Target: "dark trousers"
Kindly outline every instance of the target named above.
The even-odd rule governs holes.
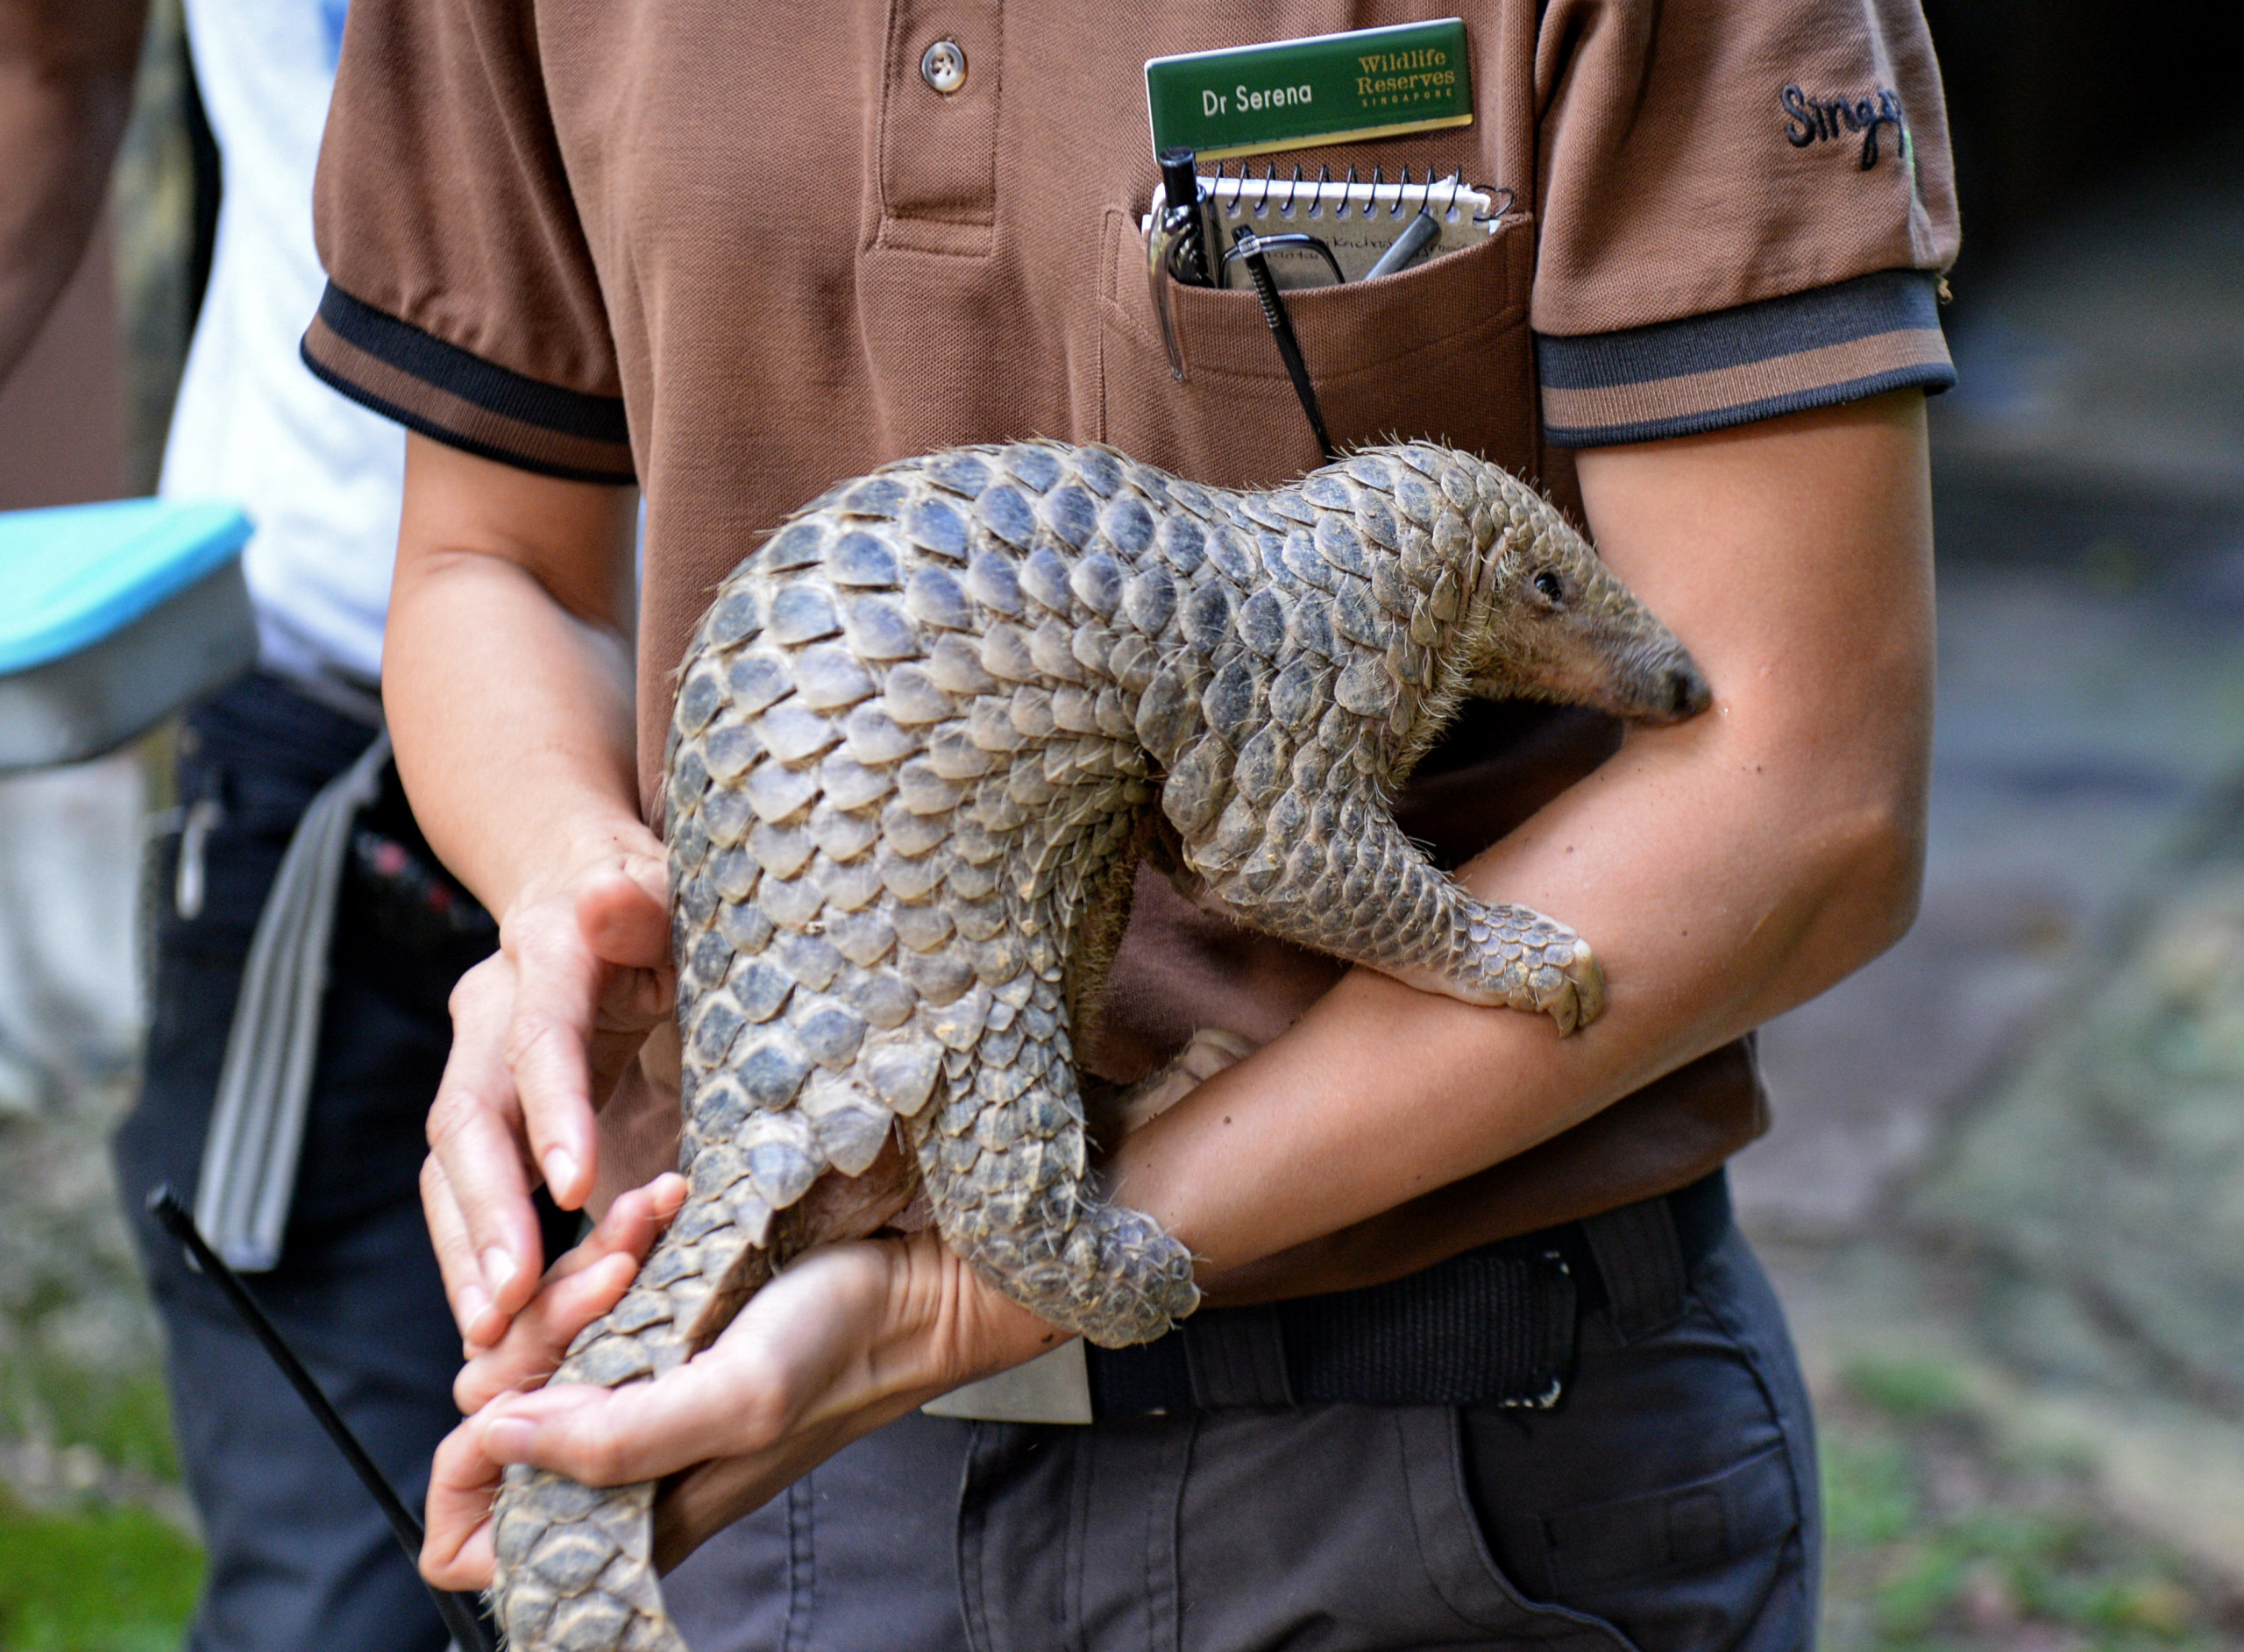
[[[1779,1306],[1747,1244],[1732,1228],[1691,1273],[1687,1308],[1673,1322],[1624,1343],[1603,1306],[1583,1315],[1573,1380],[1555,1409],[1330,1406],[1133,1418],[1076,1427],[971,1422],[913,1415],[844,1451],[693,1556],[665,1582],[665,1596],[695,1652],[1350,1652],[1526,1646],[1575,1652],[1793,1652],[1813,1643],[1820,1530],[1813,1435],[1804,1390]]]
[[[158,844],[150,869],[155,921],[153,1012],[141,1097],[114,1140],[120,1186],[166,1333],[174,1422],[188,1487],[204,1526],[209,1570],[187,1644],[199,1652],[440,1652],[448,1640],[418,1579],[344,1460],[209,1281],[189,1273],[141,1208],[159,1181],[193,1195],[249,939],[293,828],[315,791],[361,753],[374,732],[263,677],[251,677],[189,716],[179,772],[182,802],[215,801],[224,812],[202,846],[204,897],[200,914],[185,919],[175,910],[178,838]],[[489,946],[486,918],[458,908],[394,796],[360,819],[389,848],[370,857],[395,877],[349,872],[337,918],[302,1166],[280,1266],[249,1284],[411,1507],[423,1501],[432,1450],[457,1420],[449,1391],[461,1353],[420,1210],[417,1185],[426,1115],[450,1045],[444,999],[461,967]]]

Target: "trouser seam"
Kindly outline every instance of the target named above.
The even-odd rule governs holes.
[[[807,1652],[811,1643],[815,1581],[815,1512],[810,1475],[805,1476],[790,1485],[785,1498],[788,1542],[788,1600],[782,1640],[782,1652]]]
[[[1794,1491],[1794,1521],[1784,1549],[1799,1553],[1807,1593],[1807,1645],[1812,1648],[1820,1593],[1820,1555],[1808,1551],[1809,1531],[1821,1535],[1817,1503],[1820,1489],[1814,1461],[1812,1413],[1803,1409],[1800,1419],[1810,1432],[1805,1440],[1795,1440],[1795,1429],[1787,1426],[1786,1412],[1769,1378],[1761,1352],[1741,1330],[1737,1322],[1717,1303],[1716,1294],[1695,1289],[1695,1272],[1692,1297],[1744,1360],[1774,1425],[1788,1465]],[[1743,1245],[1743,1235],[1733,1233],[1729,1243]],[[1712,1265],[1711,1252],[1700,1267]],[[1780,1560],[1777,1577],[1783,1576]],[[1809,1453],[1803,1463],[1802,1450]]]

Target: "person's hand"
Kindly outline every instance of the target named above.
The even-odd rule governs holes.
[[[502,918],[500,951],[463,976],[451,996],[455,1040],[427,1125],[431,1150],[421,1177],[424,1209],[455,1318],[471,1355],[497,1343],[537,1286],[543,1258],[530,1192],[541,1179],[560,1208],[579,1209],[591,1190],[596,1165],[594,1115],[652,1027],[671,1013],[676,981],[669,955],[666,876],[658,843],[648,833],[643,846],[605,855],[553,884],[525,891]]]
[[[712,1347],[657,1380],[613,1390],[572,1384],[499,1394],[442,1443],[432,1467],[422,1573],[435,1586],[462,1591],[488,1586],[494,1566],[493,1502],[505,1464],[528,1462],[597,1486],[669,1478],[656,1500],[655,1560],[666,1570],[716,1531],[759,1506],[835,1451],[950,1388],[1030,1359],[1063,1340],[1061,1331],[1005,1300],[927,1230],[908,1237],[816,1246],[759,1290]],[[601,1258],[553,1280],[505,1344],[482,1360],[473,1392],[550,1370],[577,1330],[605,1309],[605,1273],[628,1248],[624,1230],[652,1211],[618,1224]]]
[[[684,1177],[670,1172],[614,1199],[593,1230],[547,1270],[532,1301],[514,1316],[501,1340],[471,1357],[453,1381],[453,1400],[463,1415],[471,1415],[503,1393],[540,1387],[554,1372],[576,1332],[614,1308],[628,1290],[656,1241],[683,1204],[688,1188]]]

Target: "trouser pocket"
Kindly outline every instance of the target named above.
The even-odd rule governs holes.
[[[1643,1652],[1788,1652],[1810,1641],[1814,1620],[1814,1443],[1803,1393],[1780,1313],[1743,1241],[1733,1231],[1694,1271],[1687,1311],[1663,1329],[1623,1343],[1603,1309],[1584,1319],[1575,1382],[1564,1403],[1548,1414],[1463,1410],[1457,1443],[1459,1475],[1493,1563],[1530,1598],[1608,1622]]]
[[[1330,1405],[1133,1419],[1079,1428],[979,1424],[961,1514],[959,1563],[969,1644],[978,1652],[1041,1652],[1059,1645],[1090,1652],[1237,1652],[1310,1645],[1338,1652],[1413,1652],[1525,1645],[1566,1652],[1615,1652],[1627,1642],[1584,1613],[1532,1604],[1496,1568],[1480,1542],[1459,1472],[1455,1412],[1445,1408]]]

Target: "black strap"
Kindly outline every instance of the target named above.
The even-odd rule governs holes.
[[[1413,1275],[1375,1287],[1245,1308],[1204,1310],[1168,1337],[1122,1350],[1085,1349],[1093,1413],[1097,1417],[1307,1404],[1478,1404],[1541,1408],[1557,1403],[1573,1367],[1576,1328],[1582,1313],[1608,1308],[1624,1343],[1673,1323],[1687,1308],[1688,1272],[1727,1234],[1731,1220],[1726,1178],[1719,1170],[1688,1188],[1594,1217],[1467,1251]]]
[[[1199,1408],[1294,1406],[1296,1402],[1289,1377],[1283,1325],[1277,1306],[1258,1306],[1211,1315],[1197,1315],[1181,1327],[1184,1367],[1195,1404]]]
[[[1610,1315],[1622,1344],[1629,1344],[1675,1323],[1687,1307],[1687,1271],[1676,1223],[1665,1197],[1637,1202],[1583,1219],[1581,1227],[1605,1288]]]
[[[1556,1402],[1573,1363],[1578,1300],[1574,1273],[1557,1249],[1504,1252],[1483,1247],[1380,1287],[1307,1298],[1280,1305],[1295,1363],[1296,1387],[1304,1401],[1395,1405],[1485,1403],[1541,1408]]]

